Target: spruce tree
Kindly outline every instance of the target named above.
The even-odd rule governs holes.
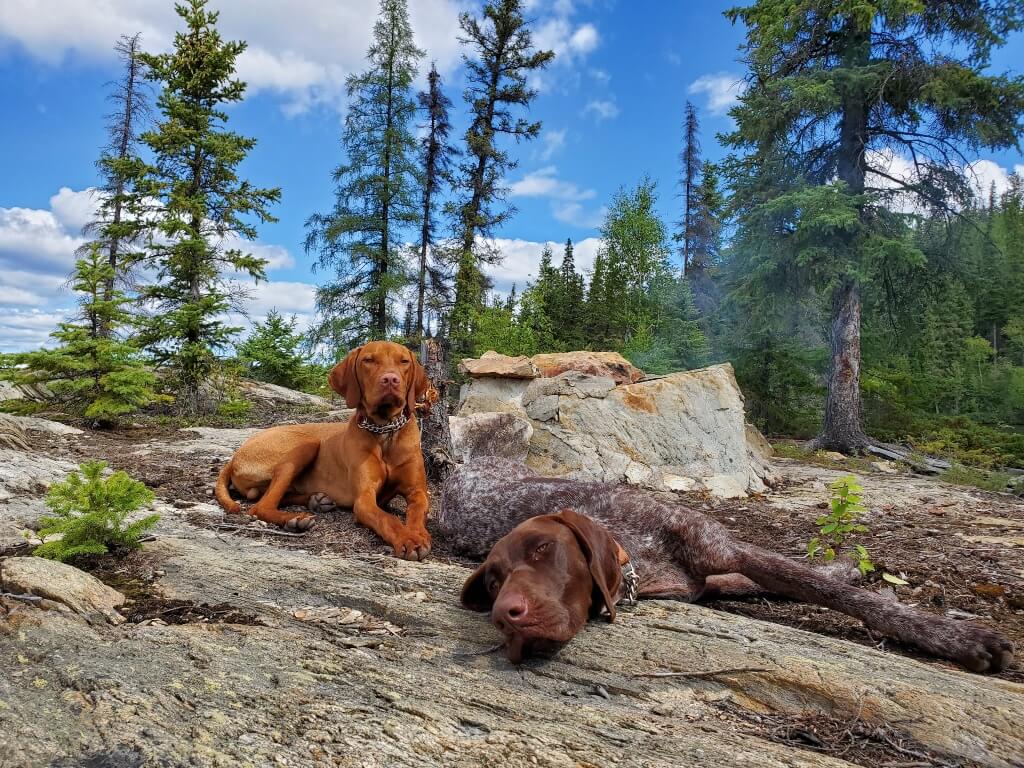
[[[680,254],[682,265],[682,275],[686,276],[695,256],[698,223],[700,214],[696,194],[701,167],[699,135],[699,125],[696,108],[691,102],[686,101],[684,128],[684,147],[680,154],[681,170],[680,182],[683,200],[683,212],[678,224],[679,228],[674,238],[680,245]]]
[[[438,205],[438,197],[451,179],[451,164],[455,151],[448,139],[451,128],[449,113],[451,101],[443,92],[440,74],[433,65],[428,77],[428,90],[418,95],[420,110],[426,115],[425,133],[420,143],[420,157],[422,182],[421,205],[421,226],[416,287],[417,293],[414,338],[421,339],[425,332],[425,313],[432,298],[435,306],[450,301],[449,277],[441,260],[436,254],[435,229],[435,210]]]
[[[571,239],[567,239],[563,253],[562,261],[557,273],[556,286],[548,306],[548,312],[559,347],[566,350],[581,349],[584,345],[585,288],[583,278],[575,269],[573,245]]]
[[[256,380],[294,389],[302,390],[323,382],[312,380],[316,368],[307,365],[302,350],[306,342],[304,335],[297,330],[298,320],[294,315],[287,319],[276,310],[271,310],[263,322],[255,324],[249,336],[238,347],[238,359],[245,367],[247,375]]]
[[[131,319],[126,308],[130,300],[115,287],[110,287],[114,270],[100,244],[94,243],[87,255],[77,258],[71,286],[80,295],[77,321],[61,323],[50,337],[58,343],[57,347],[9,356],[14,366],[3,375],[20,384],[44,384],[53,392],[55,402],[69,414],[83,416],[98,426],[109,426],[155,399],[156,377],[145,365],[138,347],[118,338],[118,332],[126,329]]]
[[[221,238],[233,233],[252,240],[257,230],[245,219],[252,216],[263,222],[274,221],[267,208],[280,198],[280,190],[259,188],[238,177],[237,168],[257,142],[226,129],[227,115],[223,107],[242,100],[246,85],[234,77],[237,58],[247,46],[241,42],[224,42],[216,28],[218,13],[206,10],[206,0],[191,0],[175,7],[187,29],[176,33],[172,52],[157,55],[143,54],[139,57],[148,67],[148,77],[163,86],[158,102],[160,114],[156,127],[140,136],[155,158],[142,171],[136,188],[142,197],[158,201],[147,220],[150,237],[141,263],[156,274],[156,282],[142,287],[140,297],[151,310],[139,335],[157,361],[170,367],[176,379],[176,409],[183,414],[196,414],[209,406],[200,390],[215,368],[215,352],[226,347],[238,329],[228,326],[224,317],[236,292],[227,283],[233,271],[264,280],[264,260],[241,250],[224,248]]]
[[[466,133],[466,160],[460,167],[460,185],[467,190],[468,197],[454,207],[453,212],[457,220],[458,260],[455,282],[455,300],[451,320],[451,333],[458,352],[469,352],[469,339],[473,318],[483,305],[486,286],[481,265],[496,262],[501,257],[482,241],[511,215],[512,209],[502,204],[506,193],[501,182],[516,163],[506,150],[499,146],[498,139],[504,136],[517,142],[534,138],[540,133],[541,123],[516,116],[516,108],[526,109],[537,93],[527,85],[529,77],[549,64],[555,54],[551,51],[535,50],[521,0],[494,0],[485,4],[481,18],[464,13],[460,16],[461,40],[472,52],[463,55],[469,83],[463,95],[471,111],[471,123]]]
[[[334,172],[336,188],[334,209],[328,214],[313,214],[306,223],[305,250],[318,252],[317,268],[333,270],[333,279],[316,291],[320,324],[312,333],[315,342],[329,342],[337,318],[344,318],[351,334],[349,345],[372,339],[384,339],[397,322],[390,312],[391,298],[408,282],[401,233],[417,222],[419,208],[416,196],[416,141],[410,127],[417,107],[411,89],[422,53],[415,45],[405,0],[382,0],[368,55],[368,70],[349,77],[346,85],[349,101],[342,138],[345,160]]]
[[[148,203],[137,193],[136,182],[144,165],[138,154],[138,133],[151,116],[140,46],[140,34],[122,36],[114,46],[123,66],[123,73],[109,97],[115,107],[107,117],[108,142],[97,162],[97,167],[103,179],[96,218],[87,224],[84,231],[91,239],[79,252],[87,256],[94,245],[100,245],[112,270],[103,297],[109,301],[113,295],[115,281],[124,274],[139,257],[137,246],[145,224],[142,217]],[[102,335],[109,335],[113,329],[101,325],[97,331]]]
[[[951,211],[966,193],[960,169],[965,152],[1016,146],[1024,110],[1024,78],[986,74],[991,51],[1022,25],[1022,4],[968,0],[912,4],[904,0],[761,0],[727,13],[748,26],[745,47],[749,86],[732,112],[737,127],[726,141],[737,153],[728,164],[740,228],[737,245],[750,260],[745,291],[774,290],[785,284],[829,296],[831,352],[823,427],[816,446],[854,453],[868,445],[861,419],[861,321],[863,296],[883,265],[920,263],[924,255],[906,239],[896,208],[900,198],[910,198],[923,205]],[[893,172],[888,161],[892,153],[911,155],[915,172],[908,180]]]

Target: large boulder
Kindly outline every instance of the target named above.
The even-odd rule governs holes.
[[[460,371],[474,378],[485,377],[495,377],[517,379],[532,379],[538,377],[538,371],[529,358],[524,356],[508,356],[491,351],[487,351],[480,358],[474,359],[468,358],[463,360],[459,367]]]
[[[574,371],[594,376],[612,378],[616,384],[635,383],[644,378],[644,372],[634,366],[617,352],[576,351],[576,352],[542,354],[535,355],[530,359],[541,377],[554,377],[569,371]]]
[[[124,604],[126,596],[104,584],[93,576],[67,564],[38,557],[7,557],[0,560],[0,586],[3,592],[37,597],[63,607],[90,620],[101,619],[119,625],[125,620],[114,610]]]
[[[616,352],[577,351],[571,352],[538,354],[531,357],[521,356],[508,356],[487,350],[480,358],[464,358],[459,367],[461,372],[475,379],[494,377],[499,378],[528,380],[536,378],[552,378],[569,371],[575,371],[594,376],[613,378],[616,384],[634,383],[644,378],[644,372],[634,366],[620,354]]]
[[[291,389],[270,383],[247,380],[239,381],[239,387],[248,398],[267,402],[275,405],[280,404],[294,406],[304,406],[326,410],[331,408],[330,402],[324,398],[316,395]]]
[[[473,379],[458,413],[464,415],[503,411],[529,420],[534,428],[527,463],[542,474],[608,482],[629,482],[661,490],[706,490],[718,496],[735,497],[765,490],[775,479],[769,466],[770,446],[755,428],[745,423],[743,399],[729,363],[630,383],[621,383],[613,376],[596,376],[571,369],[552,378],[514,379],[491,376]]]

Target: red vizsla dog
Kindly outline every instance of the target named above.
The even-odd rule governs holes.
[[[423,367],[404,346],[389,342],[372,342],[351,351],[329,374],[329,384],[356,412],[348,423],[326,423],[279,426],[262,431],[247,439],[221,471],[216,488],[216,498],[228,512],[239,513],[242,506],[229,495],[229,484],[248,500],[257,500],[250,514],[290,530],[306,530],[316,522],[313,514],[282,512],[279,505],[307,505],[314,494],[327,494],[337,505],[353,508],[357,522],[371,529],[392,546],[397,557],[422,561],[431,550],[431,539],[425,525],[428,508],[427,485],[415,415],[416,400],[425,396],[430,384]],[[400,493],[407,501],[406,523],[380,507]]]

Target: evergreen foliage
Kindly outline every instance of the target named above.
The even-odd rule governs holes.
[[[267,208],[281,197],[278,189],[259,189],[237,175],[237,168],[257,142],[226,129],[225,106],[242,100],[246,85],[234,77],[237,57],[246,49],[243,42],[224,42],[216,28],[218,14],[207,10],[205,0],[191,0],[175,7],[186,28],[176,34],[171,53],[139,55],[148,70],[148,77],[163,87],[158,102],[160,116],[156,127],[140,136],[154,157],[140,172],[135,188],[142,198],[158,202],[147,213],[148,241],[140,263],[155,274],[155,280],[140,289],[140,298],[150,310],[138,338],[157,362],[170,368],[175,380],[176,409],[183,414],[197,414],[209,408],[201,389],[216,365],[215,353],[225,348],[239,329],[227,325],[225,314],[241,291],[228,283],[231,272],[265,280],[264,260],[237,248],[224,247],[223,240],[230,234],[253,240],[257,230],[246,220],[252,216],[263,222],[274,221]]]
[[[346,85],[349,101],[342,138],[345,161],[333,171],[336,185],[334,210],[327,214],[313,214],[307,221],[306,251],[317,253],[317,268],[332,272],[329,282],[317,289],[317,305],[320,321],[312,334],[314,342],[334,346],[341,319],[346,335],[336,353],[370,339],[385,339],[397,322],[391,311],[393,297],[409,282],[401,233],[417,223],[421,209],[417,196],[417,163],[416,140],[410,128],[417,107],[411,88],[423,52],[415,46],[405,0],[382,0],[367,58],[368,70],[349,77]]]
[[[82,555],[101,555],[111,551],[137,549],[141,538],[160,518],[157,514],[148,515],[129,524],[128,517],[153,502],[155,495],[143,484],[120,470],[104,479],[105,461],[86,462],[65,480],[53,485],[46,496],[46,504],[52,515],[41,517],[38,535],[44,541],[32,553],[37,556],[63,561]],[[62,537],[51,541],[45,539],[58,534]]]
[[[264,322],[255,324],[248,338],[238,346],[237,355],[244,368],[245,374],[253,379],[297,390],[316,389],[322,383],[318,380],[322,372],[319,367],[308,365],[303,353],[306,343],[306,336],[297,330],[298,321],[295,315],[287,319],[275,310],[270,310]]]
[[[455,281],[455,303],[451,313],[450,332],[457,351],[469,352],[473,324],[484,303],[487,285],[481,266],[498,262],[501,257],[487,241],[497,227],[510,217],[514,209],[503,204],[505,193],[502,182],[508,172],[516,167],[516,160],[497,143],[500,136],[519,142],[535,138],[540,133],[541,123],[518,116],[515,112],[527,109],[537,92],[528,86],[528,79],[554,59],[553,51],[535,50],[521,0],[494,0],[486,3],[479,18],[465,12],[460,16],[461,40],[471,51],[462,55],[468,73],[464,98],[471,110],[471,123],[465,135],[466,158],[459,168],[459,185],[467,191],[468,197],[450,208],[456,220],[458,253]]]
[[[77,321],[61,323],[50,337],[58,343],[56,347],[6,356],[1,376],[20,384],[44,384],[54,394],[54,404],[69,414],[83,417],[100,426],[109,426],[155,399],[156,377],[146,366],[137,347],[119,337],[129,326],[131,319],[126,307],[128,300],[116,287],[111,288],[114,270],[98,243],[94,243],[87,256],[78,258],[72,278],[73,289],[80,295]]]
[[[732,112],[737,127],[725,140],[736,152],[726,164],[739,226],[735,253],[744,260],[749,291],[756,282],[766,291],[779,287],[813,291],[830,304],[831,354],[823,426],[817,445],[844,451],[859,451],[866,443],[861,416],[861,318],[864,295],[876,285],[884,269],[914,268],[925,260],[921,250],[907,234],[899,204],[906,201],[949,211],[966,198],[966,185],[959,169],[965,151],[1015,146],[1024,108],[1024,78],[985,74],[991,51],[1021,24],[1021,5],[971,0],[922,4],[903,0],[762,0],[727,13],[747,26],[748,87]],[[893,153],[912,154],[915,171],[905,178],[891,168]]]

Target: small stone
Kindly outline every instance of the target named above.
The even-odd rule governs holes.
[[[326,731],[318,729],[312,729],[304,732],[304,737],[308,740],[317,743],[328,743],[333,740],[331,734]]]

